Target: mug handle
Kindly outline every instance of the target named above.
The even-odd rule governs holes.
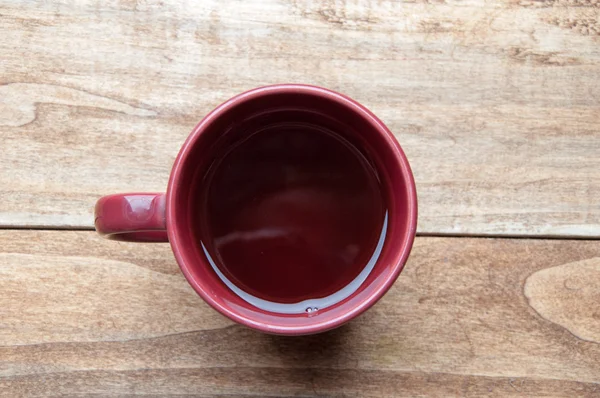
[[[112,240],[134,242],[169,242],[166,227],[166,195],[162,193],[127,193],[104,196],[97,201],[95,208],[95,229],[101,235]]]

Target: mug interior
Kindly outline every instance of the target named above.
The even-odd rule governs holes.
[[[343,95],[318,87],[298,85],[280,85],[259,88],[239,95],[219,106],[198,124],[180,151],[172,171],[167,192],[167,226],[170,242],[181,269],[192,286],[211,306],[235,321],[266,332],[281,334],[306,334],[320,332],[336,327],[358,315],[377,301],[393,283],[402,269],[412,246],[416,227],[416,192],[408,161],[390,131],[367,109]],[[377,172],[387,211],[385,238],[377,261],[363,283],[350,296],[335,304],[317,311],[291,314],[267,311],[250,304],[229,288],[216,273],[199,242],[197,219],[194,215],[196,191],[221,148],[227,147],[243,138],[248,126],[290,121],[307,122],[336,132],[359,149]]]

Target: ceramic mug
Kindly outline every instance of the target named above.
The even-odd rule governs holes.
[[[377,117],[363,106],[344,95],[316,86],[284,84],[257,88],[233,97],[208,114],[192,131],[178,154],[171,172],[166,193],[132,193],[111,195],[100,198],[95,207],[95,225],[98,232],[109,239],[140,242],[169,242],[182,272],[195,291],[212,307],[235,322],[268,333],[288,335],[299,335],[323,332],[339,326],[358,316],[377,302],[390,288],[402,270],[412,248],[417,222],[417,198],[415,184],[408,160],[391,132]],[[357,277],[353,279],[353,288],[344,287],[335,300],[320,308],[307,306],[306,312],[286,309],[306,305],[301,303],[274,304],[272,308],[260,305],[264,301],[244,292],[224,276],[194,232],[198,230],[200,221],[191,212],[195,208],[193,190],[203,183],[211,167],[218,142],[229,136],[231,145],[248,138],[245,130],[238,127],[249,120],[259,120],[255,123],[286,122],[286,120],[352,132],[348,139],[366,157],[376,173],[380,191],[385,207],[385,222],[374,254]],[[319,279],[319,273],[310,276],[315,284]]]

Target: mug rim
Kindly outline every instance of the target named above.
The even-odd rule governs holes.
[[[233,321],[264,332],[276,334],[294,335],[318,333],[338,327],[361,314],[377,302],[391,287],[403,269],[410,253],[416,233],[417,217],[417,196],[414,178],[407,158],[392,132],[367,108],[347,96],[331,90],[316,86],[301,84],[277,84],[255,88],[237,95],[225,101],[205,116],[194,128],[182,146],[175,160],[169,179],[166,196],[166,224],[169,241],[177,262],[187,281],[201,298],[213,308]],[[221,305],[205,289],[192,274],[184,257],[185,248],[181,241],[181,235],[188,232],[179,229],[175,212],[175,197],[182,178],[185,161],[201,134],[218,118],[232,108],[243,102],[252,100],[268,94],[306,94],[327,99],[352,110],[368,121],[393,151],[396,160],[400,162],[402,177],[405,182],[408,202],[407,234],[399,248],[391,271],[377,289],[363,299],[360,303],[341,315],[323,322],[299,326],[280,326],[258,321]]]

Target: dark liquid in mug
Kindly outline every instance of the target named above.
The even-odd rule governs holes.
[[[378,178],[373,167],[355,147],[334,133],[309,125],[283,124],[266,128],[251,135],[228,148],[212,165],[196,196],[202,202],[200,239],[221,272],[240,289],[259,298],[278,303],[292,303],[329,296],[350,283],[362,270],[372,256],[382,231],[385,209]]]

